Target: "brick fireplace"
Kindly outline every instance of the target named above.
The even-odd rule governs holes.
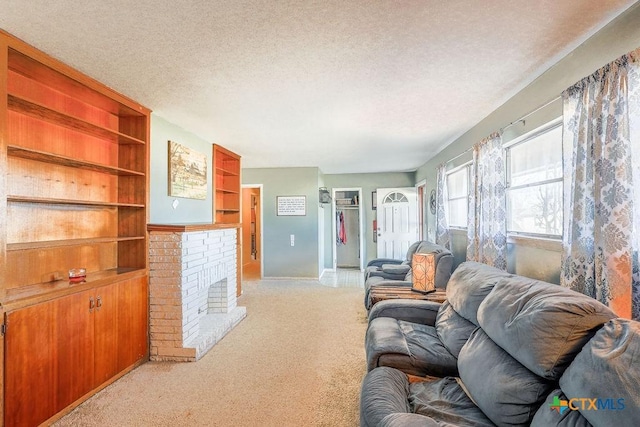
[[[186,226],[164,225],[150,225],[150,250],[150,360],[197,361],[246,316],[246,308],[237,306],[236,291],[238,259],[237,227],[217,227],[213,225],[190,225]]]

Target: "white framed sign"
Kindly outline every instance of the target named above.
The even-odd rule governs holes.
[[[277,216],[306,216],[306,196],[276,196],[277,204]]]

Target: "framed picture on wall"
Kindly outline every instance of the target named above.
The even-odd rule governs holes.
[[[169,155],[169,196],[203,200],[207,198],[207,160],[205,155],[173,141],[168,141]]]
[[[276,199],[277,212],[277,216],[306,216],[306,196],[277,196]]]

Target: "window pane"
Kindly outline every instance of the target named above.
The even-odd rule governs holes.
[[[465,198],[462,199],[450,200],[448,204],[448,225],[455,227],[467,227],[467,206],[468,200]]]
[[[514,146],[510,150],[510,186],[517,186],[539,182],[551,179],[562,177],[562,127],[557,127],[528,141]]]
[[[507,226],[508,231],[532,233],[551,235],[562,235],[562,193],[563,189],[562,182],[553,182],[553,183],[516,189],[508,191],[507,197],[508,209],[510,213]]]
[[[465,167],[455,172],[451,173],[447,175],[447,192],[449,198],[463,197],[467,196],[468,167]]]

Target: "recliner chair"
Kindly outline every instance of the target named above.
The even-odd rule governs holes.
[[[385,264],[386,258],[375,259],[369,263],[365,272],[365,289],[364,302],[367,309],[371,308],[371,302],[369,296],[371,288],[379,285],[403,287],[413,287],[413,282],[411,266],[411,262],[414,253],[433,253],[435,257],[436,268],[435,275],[435,287],[441,289],[445,289],[452,272],[454,258],[452,253],[443,246],[427,241],[418,241],[410,246],[407,252],[407,260],[389,260],[398,262],[395,264]],[[400,273],[401,269],[405,270],[403,274]],[[391,270],[395,268],[395,272]]]
[[[370,277],[374,276],[392,280],[404,280],[406,274],[410,271],[412,258],[414,254],[422,243],[429,243],[426,241],[418,241],[409,246],[405,259],[378,258],[373,260],[368,263],[365,269],[365,281]]]

